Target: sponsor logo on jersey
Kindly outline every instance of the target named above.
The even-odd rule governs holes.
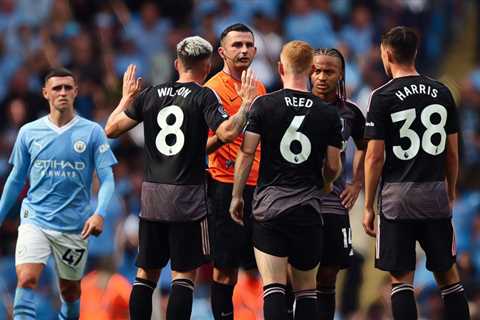
[[[365,126],[366,125],[368,127],[374,127],[375,126],[374,122],[366,122]]]
[[[110,145],[107,143],[100,145],[99,150],[100,153],[104,153],[108,150],[110,149]]]
[[[78,153],[83,153],[86,149],[86,143],[81,140],[77,140],[74,144],[74,150]]]

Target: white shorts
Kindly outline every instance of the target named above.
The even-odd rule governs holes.
[[[83,275],[87,259],[87,251],[88,241],[83,240],[79,234],[75,234],[63,233],[58,231],[48,230],[32,224],[21,224],[18,229],[18,235],[15,256],[15,266],[27,263],[41,263],[46,265],[48,259],[53,252],[55,263],[59,278],[67,280],[80,280]]]

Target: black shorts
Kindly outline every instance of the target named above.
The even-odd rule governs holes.
[[[352,232],[349,220],[348,212],[346,211],[347,214],[343,215],[335,214],[323,214],[324,225],[323,240],[323,248],[320,261],[320,266],[333,267],[337,267],[341,269],[348,268],[351,264],[354,252],[352,246]]]
[[[321,216],[310,206],[300,206],[292,209],[281,214],[277,217],[270,220],[254,222],[254,245],[256,249],[268,254],[279,257],[288,257],[288,261],[294,268],[305,271],[315,268],[319,262],[323,245],[323,229]]]
[[[207,219],[206,217],[199,220],[190,222],[167,222],[151,221],[140,218],[139,227],[139,243],[138,254],[136,260],[136,266],[145,269],[161,269],[166,265],[169,259],[171,259],[171,267],[173,271],[185,272],[193,270],[209,261],[210,248]]]
[[[415,220],[390,220],[380,215],[376,243],[376,255],[375,266],[379,269],[392,272],[401,272],[414,271],[416,264],[416,254],[415,250],[417,240],[426,254],[426,268],[431,271],[436,272],[444,272],[449,270],[455,262],[456,258],[456,248],[454,230],[451,222],[451,218],[443,219]]]
[[[212,254],[214,266],[218,268],[236,268],[251,269],[256,267],[255,259],[253,250],[252,233],[252,205],[253,195],[255,188],[251,186],[245,186],[244,193],[244,226],[237,224],[231,217],[229,211],[233,186],[232,184],[222,183],[211,179],[208,186],[209,206],[210,217],[209,221],[212,238]]]

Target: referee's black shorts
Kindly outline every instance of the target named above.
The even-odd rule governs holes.
[[[252,236],[252,203],[255,187],[251,186],[246,186],[244,190],[244,226],[237,224],[231,217],[229,211],[233,186],[233,184],[223,183],[210,178],[208,188],[209,210],[209,222],[211,234],[212,257],[214,266],[219,269],[226,268],[236,268],[251,269],[256,267],[253,249]]]

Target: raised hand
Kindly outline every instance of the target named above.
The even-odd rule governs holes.
[[[129,99],[133,98],[141,91],[142,83],[142,77],[136,78],[135,74],[136,72],[136,65],[132,64],[130,64],[124,74],[123,79],[122,96]]]
[[[251,103],[255,98],[258,95],[256,83],[256,78],[251,68],[247,68],[249,69],[243,71],[241,77],[241,85],[235,84],[235,88],[242,101],[247,103]]]

